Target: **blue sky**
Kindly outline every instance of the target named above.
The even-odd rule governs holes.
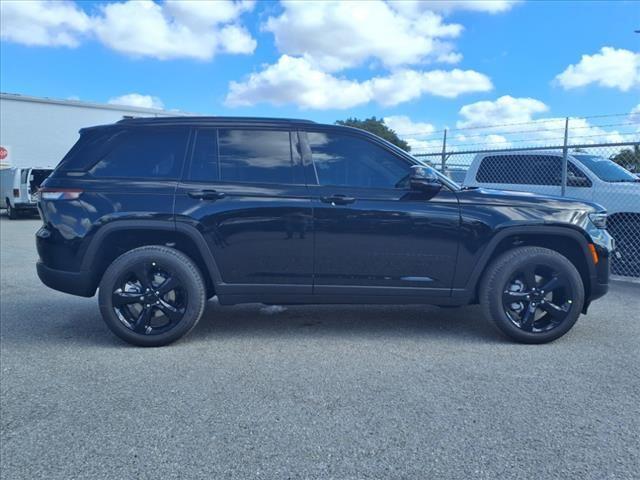
[[[161,1],[141,9],[144,2],[76,2],[59,3],[39,2],[3,2],[0,56],[0,85],[3,92],[101,102],[117,99],[204,114],[304,117],[327,123],[350,116],[408,117],[396,129],[425,131],[484,123],[508,123],[521,120],[631,112],[640,103],[640,33],[640,9],[637,2],[434,2],[417,5],[356,2],[349,7],[328,4],[260,2],[173,3]],[[461,108],[483,102],[462,115]],[[229,83],[236,82],[235,95]]]

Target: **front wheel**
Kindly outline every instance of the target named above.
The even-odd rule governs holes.
[[[160,346],[168,344],[189,333],[199,321],[204,311],[206,300],[206,288],[200,272],[191,259],[183,253],[171,248],[160,246],[145,246],[130,251],[117,258],[107,269],[100,284],[99,299],[100,309],[104,320],[113,333],[129,343],[140,346]]]
[[[580,315],[584,302],[584,286],[580,275],[576,268],[566,257],[552,250],[539,247],[520,247],[506,252],[491,263],[486,272],[480,290],[480,300],[485,316],[493,322],[500,331],[513,340],[524,343],[546,343],[561,337],[571,329]]]

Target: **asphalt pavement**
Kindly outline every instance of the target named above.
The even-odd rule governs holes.
[[[200,324],[186,339],[165,348],[145,349],[129,346],[113,336],[101,320],[96,299],[77,298],[47,289],[36,277],[34,236],[39,220],[11,220],[0,218],[0,478],[5,479],[228,479],[481,479],[514,478],[637,479],[640,466],[640,284],[614,283],[608,296],[596,302],[568,335],[549,345],[531,346],[509,343],[481,318],[478,307],[452,309],[424,306],[300,306],[277,309],[254,305],[223,307],[211,301]]]

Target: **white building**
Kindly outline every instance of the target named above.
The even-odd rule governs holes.
[[[0,168],[13,167],[55,167],[79,137],[78,133],[81,128],[96,125],[113,123],[125,117],[149,117],[185,115],[180,112],[106,104],[101,104],[70,100],[59,100],[12,94],[0,93],[0,158]]]

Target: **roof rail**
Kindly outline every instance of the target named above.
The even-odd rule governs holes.
[[[121,124],[164,124],[168,123],[173,124],[212,123],[305,123],[312,124],[317,123],[310,120],[285,118],[259,117],[237,117],[215,116],[176,116],[174,117],[146,117],[124,118],[116,123]]]

